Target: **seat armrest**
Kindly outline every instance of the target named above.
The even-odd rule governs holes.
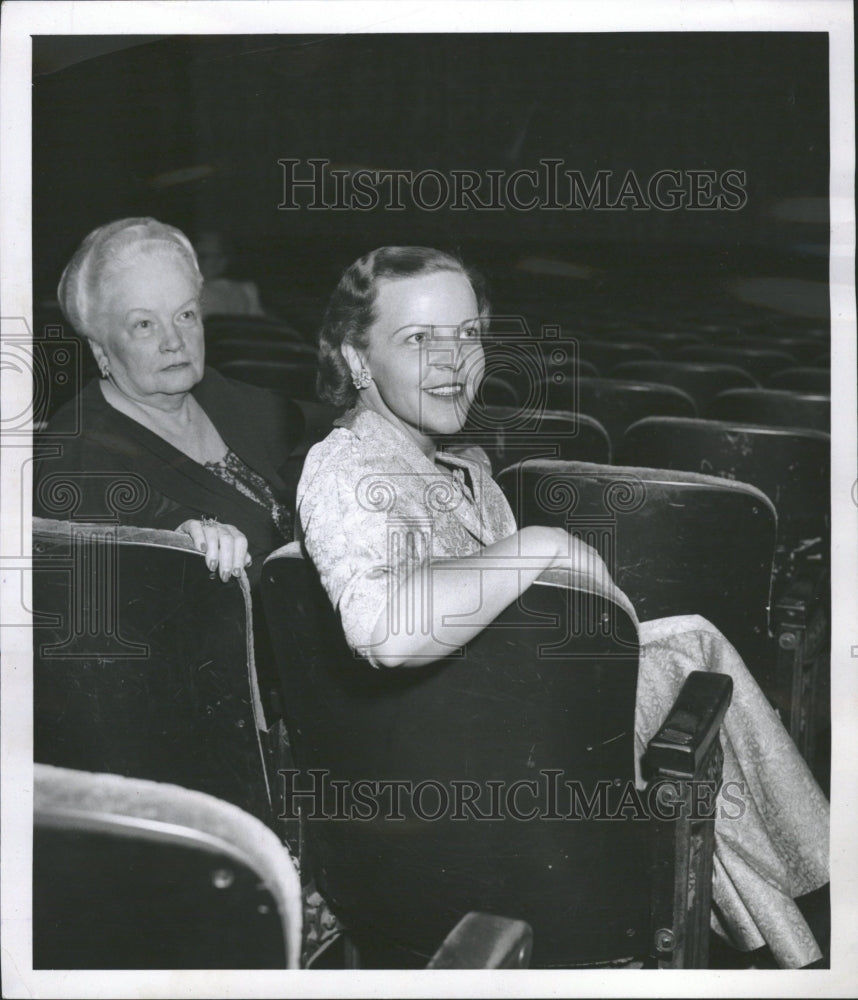
[[[783,628],[807,627],[816,609],[828,602],[830,582],[827,567],[805,563],[794,572],[775,599],[772,610],[772,628],[776,637]]]
[[[706,968],[708,963],[708,943],[713,865],[715,800],[722,778],[723,754],[719,737],[720,726],[732,697],[733,680],[729,675],[697,671],[688,676],[663,725],[649,742],[643,761],[643,772],[652,782],[654,816],[651,828],[652,859],[651,924],[651,956],[660,968]]]
[[[717,737],[721,723],[732,698],[733,681],[729,675],[694,670],[687,678],[671,710],[661,728],[649,742],[643,763],[645,776],[650,777],[654,775],[692,778],[699,774],[710,748]]]
[[[532,929],[526,922],[484,913],[470,912],[463,917],[447,936],[426,967],[430,969],[485,969],[524,968],[528,966],[532,947]]]

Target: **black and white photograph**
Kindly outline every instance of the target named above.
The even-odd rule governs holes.
[[[855,979],[858,513],[853,9],[843,0],[581,3],[99,2],[8,0],[1,35],[2,418],[0,924],[4,997],[711,995],[848,996]]]

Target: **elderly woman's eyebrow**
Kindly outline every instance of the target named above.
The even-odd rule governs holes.
[[[129,315],[135,312],[141,312],[152,313],[157,311],[150,306],[141,306],[132,306],[126,311],[126,315]],[[179,312],[185,309],[189,306],[197,304],[199,300],[198,296],[194,296],[177,307],[175,311]]]

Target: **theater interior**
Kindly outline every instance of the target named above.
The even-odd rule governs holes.
[[[314,342],[329,297],[346,265],[376,246],[414,244],[450,250],[486,276],[493,317],[480,405],[508,428],[504,434],[474,420],[461,434],[485,449],[520,522],[566,525],[600,548],[641,617],[699,613],[711,619],[740,652],[825,792],[830,781],[830,567],[829,50],[825,32],[492,33],[473,34],[34,36],[32,103],[33,332],[43,383],[36,388],[35,442],[52,447],[46,422],[97,370],[87,347],[58,310],[56,282],[85,233],[114,218],[150,215],[189,234],[219,233],[228,249],[227,276],[255,284],[265,315],[206,318],[207,363],[228,375],[296,398],[306,418],[306,446],[325,436],[335,415],[315,398]],[[546,760],[591,782],[632,770],[632,758],[592,760],[576,741],[553,736],[601,720],[598,741],[631,720],[634,688],[625,618],[602,646],[589,634],[539,692],[525,661],[571,615],[604,614],[540,598],[541,622],[510,620],[516,640],[493,632],[473,654],[468,683],[455,656],[417,682],[345,679],[338,625],[306,566],[274,560],[260,607],[238,581],[206,590],[198,554],[103,523],[81,542],[73,514],[35,525],[34,607],[48,616],[35,632],[35,762],[55,770],[45,778],[45,824],[37,817],[36,968],[349,968],[608,967],[767,967],[710,936],[708,910],[688,885],[712,875],[713,817],[617,823],[485,823],[310,820],[291,776],[323,765],[347,784],[361,778],[526,780],[524,744],[552,745]],[[714,761],[725,692],[699,690],[668,719],[649,760],[684,795]],[[71,801],[100,803],[115,792],[114,814],[131,816],[130,798],[153,796],[151,810],[198,830],[184,842],[111,836],[111,824],[62,826]],[[268,627],[280,692],[261,724],[249,653],[256,630]],[[110,580],[74,622],[69,587],[102,573]],[[206,807],[156,797],[176,785],[214,797]],[[552,502],[540,500],[539,476],[557,477]],[[149,784],[117,791],[104,774]],[[401,171],[401,207],[392,207],[393,171]],[[224,801],[242,809],[241,818],[216,812]]]

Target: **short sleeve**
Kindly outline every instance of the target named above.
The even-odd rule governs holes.
[[[333,605],[339,612],[346,640],[354,650],[372,662],[371,638],[376,622],[388,605],[391,594],[406,576],[430,556],[426,533],[418,525],[391,515],[396,500],[391,495],[390,477],[380,473],[376,475],[348,447],[347,441],[332,454],[324,442],[310,450],[298,490],[298,511],[306,549],[318,572],[322,583]]]

